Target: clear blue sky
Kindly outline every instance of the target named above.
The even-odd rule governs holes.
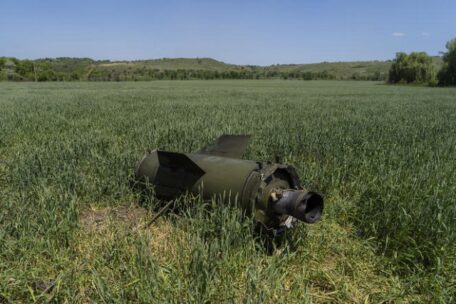
[[[14,56],[20,58],[60,57],[65,56],[116,60],[149,59],[167,57],[210,57],[230,63],[267,65],[278,63],[306,63],[326,61],[380,60],[393,58],[397,51],[425,51],[432,55],[444,50],[445,41],[456,36],[456,1],[388,0],[379,1],[321,0],[308,1],[268,0],[190,1],[178,0],[156,1],[134,0],[127,1],[83,0],[0,0],[0,56]]]

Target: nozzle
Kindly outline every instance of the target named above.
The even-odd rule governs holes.
[[[271,192],[272,206],[272,210],[278,213],[290,215],[298,219],[307,223],[314,223],[320,219],[322,214],[324,204],[322,196],[315,192],[308,192],[301,190],[295,190],[289,189],[285,190],[279,189]]]

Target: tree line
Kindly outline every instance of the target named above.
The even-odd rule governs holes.
[[[186,80],[201,79],[205,80],[220,79],[284,79],[307,80],[366,80],[383,81],[387,79],[387,73],[376,71],[363,74],[349,69],[343,73],[337,74],[331,70],[313,71],[308,71],[296,69],[285,70],[275,67],[241,66],[234,68],[218,69],[190,68],[159,69],[145,64],[137,63],[129,65],[113,64],[108,61],[97,61],[87,58],[58,58],[52,59],[48,58],[35,60],[22,60],[15,58],[0,57],[0,80],[21,81],[137,81],[160,80]]]
[[[160,69],[141,64],[129,65],[117,65],[100,67],[104,63],[111,63],[107,61],[97,61],[87,58],[68,58],[64,57],[52,59],[25,60],[9,57],[0,57],[0,80],[21,81],[135,81],[162,80],[186,80],[201,79],[205,80],[218,79],[286,79],[309,80],[363,80],[386,81],[390,83],[417,84],[448,86],[456,85],[456,38],[449,41],[446,45],[447,51],[442,55],[443,65],[438,71],[432,58],[424,52],[397,53],[387,74],[376,71],[363,74],[348,70],[342,74],[336,74],[331,71],[303,71],[298,69],[286,70],[280,70],[273,67],[241,66],[235,69],[229,68],[222,70],[198,69]]]
[[[413,52],[409,54],[403,53],[404,52],[397,53],[389,72],[388,81],[390,83],[415,84],[423,84],[433,86],[437,85],[444,86],[452,86],[456,85],[456,38],[447,42],[446,47],[447,51],[442,55],[443,65],[439,71],[436,71],[432,58],[424,52]]]
[[[94,81],[136,81],[159,80],[195,80],[199,79],[206,80],[229,79],[283,79],[306,80],[385,80],[387,76],[380,73],[374,73],[371,75],[360,75],[355,73],[350,76],[342,78],[335,75],[327,71],[315,72],[290,71],[290,72],[271,70],[229,70],[225,71],[189,69],[166,70],[154,69],[145,69],[123,70],[95,70],[88,76],[87,80]]]
[[[0,80],[21,81],[65,81],[82,80],[87,72],[88,68],[96,61],[88,58],[67,58],[65,57],[53,59],[48,58],[35,60],[22,60],[12,57],[0,57]]]

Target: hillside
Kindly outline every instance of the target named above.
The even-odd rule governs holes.
[[[354,62],[326,62],[310,64],[300,64],[278,65],[268,67],[268,69],[286,72],[296,72],[327,73],[333,76],[337,79],[351,79],[363,78],[375,75],[378,75],[382,78],[386,76],[391,65],[391,61],[358,61]]]
[[[272,79],[276,78],[289,79],[302,79],[306,80],[319,79],[352,80],[385,80],[392,62],[390,61],[327,62],[307,64],[285,64],[266,66],[242,65],[229,64],[209,58],[168,58],[149,60],[125,61],[93,60],[89,58],[70,58],[64,57],[52,59],[50,58],[34,60],[21,60],[14,58],[0,57],[0,80],[27,81],[66,81],[79,80],[102,81],[181,79]],[[436,67],[441,66],[441,57],[434,57]]]

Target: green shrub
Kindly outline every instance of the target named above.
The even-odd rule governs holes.
[[[413,52],[409,55],[402,52],[397,53],[389,72],[389,79],[388,79],[390,83],[405,83],[428,84],[435,82],[435,72],[432,60],[432,58],[424,52]]]
[[[438,74],[438,81],[439,85],[446,86],[452,86],[456,85],[456,38],[455,38],[446,43],[447,52],[443,56],[444,65]]]

